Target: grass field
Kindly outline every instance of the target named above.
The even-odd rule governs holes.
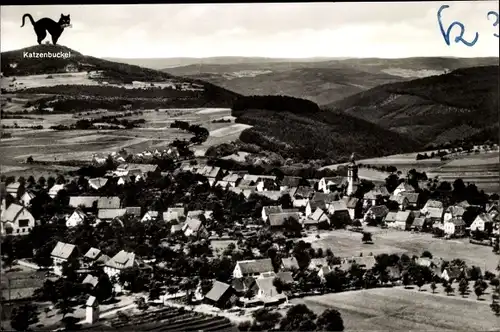
[[[339,310],[343,318],[346,331],[498,331],[500,324],[500,318],[495,317],[489,306],[490,301],[478,301],[463,299],[459,296],[444,296],[432,294],[428,292],[416,292],[399,288],[384,288],[337,293],[291,300],[293,304],[303,303],[318,314],[331,307]]]
[[[376,255],[384,253],[390,254],[393,253],[400,254],[405,253],[411,256],[416,255],[420,256],[424,250],[429,250],[435,257],[450,260],[457,258],[463,259],[470,266],[475,265],[484,270],[494,271],[500,260],[500,256],[494,254],[491,247],[471,244],[467,239],[460,239],[446,240],[439,238],[433,238],[431,234],[423,233],[416,233],[387,229],[382,229],[371,227],[365,227],[365,230],[372,232],[373,244],[365,244],[361,242],[362,234],[345,230],[337,230],[320,233],[320,240],[312,236],[305,241],[310,242],[314,248],[332,249],[334,254],[341,257],[362,255],[366,256],[370,254]]]

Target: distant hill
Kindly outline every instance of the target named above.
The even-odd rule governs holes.
[[[329,106],[334,110],[369,121],[391,130],[408,135],[414,139],[427,144],[433,143],[440,144],[469,138],[490,136],[487,138],[498,141],[498,116],[499,66],[482,66],[477,67],[458,69],[446,74],[408,81],[382,85],[335,102]]]
[[[413,151],[420,147],[419,143],[412,140],[401,134],[382,128],[377,125],[341,112],[334,112],[322,110],[318,105],[310,101],[297,98],[281,96],[251,96],[238,98],[232,109],[232,115],[237,117],[237,122],[254,126],[242,132],[240,138],[243,142],[255,144],[267,150],[275,152],[286,158],[307,160],[318,159],[328,159],[335,163],[346,161],[353,151],[361,158]]]
[[[240,64],[259,64],[266,63],[289,62],[314,62],[330,60],[334,58],[327,58],[323,57],[298,59],[274,58],[259,57],[220,56],[222,57],[193,58],[191,57],[155,58],[122,58],[104,57],[103,59],[111,61],[141,66],[142,67],[154,69],[161,69],[194,65],[217,65]]]
[[[76,110],[101,104],[107,107],[118,107],[129,104],[146,107],[230,107],[238,94],[197,79],[179,77],[160,71],[128,64],[118,63],[84,55],[76,51],[60,45],[38,45],[1,53],[1,66],[4,77],[15,76],[19,77],[18,82],[9,82],[9,87],[14,86],[11,90],[17,88],[24,93],[43,94],[55,95],[51,103],[70,105]],[[71,52],[71,56],[67,58],[32,58],[24,57],[25,52]],[[22,77],[31,75],[47,75],[46,79],[37,78],[37,85],[27,81],[22,87],[18,84]],[[143,82],[142,86],[134,85],[134,81]],[[6,85],[6,77],[1,84],[3,89]],[[78,75],[82,78],[79,82],[74,77]],[[62,111],[71,106],[60,106]],[[90,95],[96,100],[89,100]]]
[[[451,58],[438,57],[430,58],[379,59],[373,58],[324,60],[320,59],[300,59],[280,61],[260,62],[254,61],[229,63],[225,64],[214,62],[198,63],[180,67],[168,68],[162,70],[171,74],[198,78],[218,85],[243,95],[286,95],[309,99],[321,105],[326,105],[349,96],[382,84],[390,83],[441,74],[459,68],[498,64],[498,58]]]

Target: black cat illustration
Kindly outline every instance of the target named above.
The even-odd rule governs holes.
[[[59,38],[66,27],[71,27],[70,19],[70,15],[65,15],[61,14],[59,21],[57,22],[49,18],[43,18],[35,22],[33,18],[30,14],[24,14],[22,18],[22,28],[25,23],[25,18],[28,17],[33,25],[37,38],[38,44],[41,44],[43,40],[46,36],[48,31],[52,37],[52,41],[55,46]]]

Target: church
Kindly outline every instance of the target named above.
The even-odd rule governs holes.
[[[359,184],[358,169],[358,167],[355,161],[354,154],[354,153],[350,156],[350,160],[347,166],[347,185],[346,196],[350,196],[355,193]]]

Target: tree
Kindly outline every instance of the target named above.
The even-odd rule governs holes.
[[[431,259],[433,258],[433,256],[429,251],[425,250],[422,254],[421,257],[423,257]]]
[[[406,288],[411,284],[411,280],[410,279],[409,274],[408,272],[404,272],[402,276],[402,280],[403,284],[405,287]]]
[[[474,288],[474,291],[476,295],[478,300],[479,300],[481,295],[483,295],[484,291],[483,287],[480,285],[479,285]]]
[[[134,302],[136,305],[138,309],[143,311],[147,310],[149,306],[148,305],[145,300],[144,297],[140,296],[135,299]]]
[[[256,331],[256,328],[261,331],[265,331],[267,330],[274,329],[277,324],[279,323],[283,316],[278,312],[273,312],[266,308],[262,308],[253,312],[254,324],[254,328],[251,329]]]
[[[113,296],[113,285],[110,280],[108,275],[104,273],[103,273],[98,277],[98,282],[94,290],[94,294],[99,302],[102,302],[108,299]]]
[[[447,283],[445,287],[445,292],[446,292],[448,296],[452,293],[454,292],[454,288],[449,284]]]
[[[342,318],[340,312],[334,309],[327,309],[316,319],[317,330],[322,331],[344,331],[344,323]]]
[[[39,321],[38,316],[37,306],[30,303],[19,306],[21,307],[14,307],[11,314],[11,327],[17,331],[24,331],[28,330],[29,326],[34,324]]]
[[[435,291],[437,288],[437,286],[435,282],[432,282],[430,286],[430,287],[432,291],[432,293],[435,293]]]
[[[497,301],[493,300],[490,306],[490,307],[495,314],[496,316],[500,316],[500,305]]]
[[[161,294],[161,285],[159,282],[153,281],[150,283],[149,290],[149,294],[148,298],[150,301],[154,301],[159,299]]]
[[[365,243],[371,243],[372,241],[372,234],[369,232],[365,232],[363,233],[362,242]]]
[[[468,291],[469,284],[467,280],[464,278],[462,278],[459,283],[459,291],[462,296],[464,296]]]
[[[315,320],[316,316],[306,305],[302,304],[297,304],[290,308],[280,322],[280,330],[285,331],[312,331],[316,329],[316,325]]]

